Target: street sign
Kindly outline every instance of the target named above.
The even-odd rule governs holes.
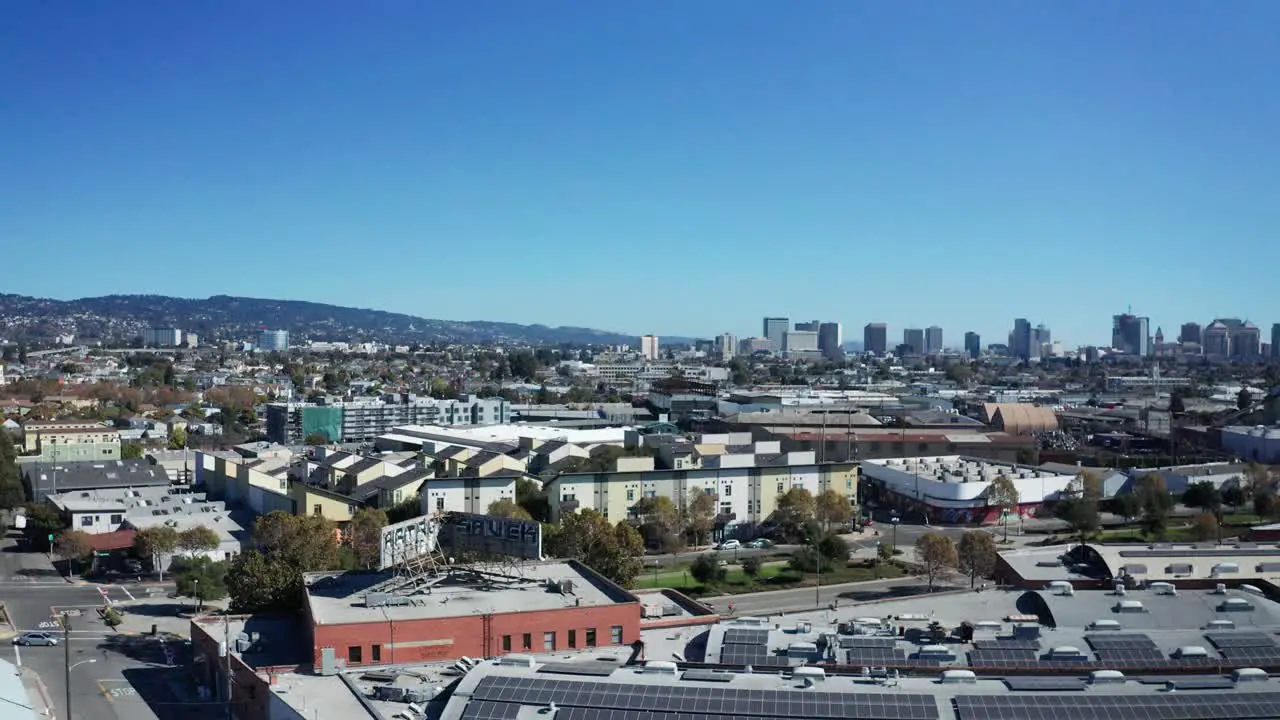
[[[54,540],[54,534],[50,533],[47,537],[48,540],[51,544]]]

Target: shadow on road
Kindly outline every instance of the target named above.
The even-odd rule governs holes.
[[[55,568],[20,568],[15,571],[16,575],[27,577],[45,579],[53,578],[60,579],[65,579],[63,574]]]
[[[183,602],[176,600],[164,602],[131,604],[121,608],[130,615],[150,617],[189,618],[194,608],[194,601]]]
[[[855,589],[844,592],[839,595],[839,599],[857,602],[862,602],[898,598],[904,598],[928,594],[928,587],[924,585],[912,584],[914,585],[894,585],[881,588]]]
[[[159,720],[201,720],[225,717],[225,707],[222,703],[211,702],[200,697],[195,683],[185,667],[186,656],[179,655],[174,659],[182,664],[172,667],[129,668],[122,672],[124,677]]]
[[[116,654],[141,662],[164,666],[171,664],[172,659],[186,652],[186,640],[176,640],[163,635],[155,636],[110,635],[97,645],[99,650]]]

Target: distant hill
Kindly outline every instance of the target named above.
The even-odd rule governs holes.
[[[49,341],[61,335],[73,335],[80,341],[127,342],[139,336],[148,327],[174,327],[199,334],[202,340],[251,338],[261,328],[288,330],[292,342],[321,341],[379,342],[403,344],[440,342],[557,344],[638,345],[637,335],[575,327],[554,327],[483,321],[454,321],[424,318],[404,314],[299,301],[250,298],[220,295],[201,300],[152,295],[113,295],[64,301],[0,294],[0,340]]]

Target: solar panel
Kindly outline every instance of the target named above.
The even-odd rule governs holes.
[[[1200,690],[1223,689],[1233,689],[1237,686],[1231,678],[1216,676],[1208,676],[1206,677],[1188,677],[1173,679],[1174,687],[1179,690]]]
[[[1258,632],[1243,632],[1206,633],[1205,637],[1217,647],[1221,649],[1230,648],[1261,647],[1280,647],[1273,636]]]
[[[460,720],[515,720],[518,716],[521,706],[517,704],[489,701],[479,701],[473,700],[465,706]]]
[[[984,650],[989,649],[1028,650],[1035,651],[1040,649],[1040,642],[1034,640],[1006,638],[999,638],[992,640],[978,640],[973,643],[975,648]]]
[[[736,674],[729,672],[712,670],[706,669],[697,668],[686,670],[682,675],[683,680],[710,682],[726,683],[731,681]]]
[[[1238,693],[1218,693],[1198,696],[1193,694],[1109,695],[957,695],[954,699],[959,720],[1052,720],[1056,718],[1095,718],[1099,720],[1130,720],[1147,718],[1162,720],[1227,720],[1237,718],[1255,719],[1280,717],[1280,693]]]
[[[1156,644],[1147,634],[1137,633],[1102,633],[1085,635],[1086,640],[1094,650],[1109,649],[1132,649],[1136,650],[1143,649],[1159,649]]]
[[[769,631],[765,629],[730,628],[725,631],[724,640],[724,644],[745,644],[750,645],[763,644],[768,642]]]
[[[540,666],[537,672],[544,673],[591,676],[608,676],[618,669],[618,664],[595,662],[550,662]]]
[[[1232,648],[1224,648],[1220,651],[1232,664],[1251,663],[1257,663],[1268,665],[1280,664],[1280,648],[1270,647],[1266,648],[1258,647],[1246,647]]]
[[[855,636],[851,637],[843,637],[839,638],[839,647],[844,648],[892,648],[896,646],[897,639],[893,637],[867,636]]]
[[[1013,691],[1043,691],[1084,690],[1088,683],[1087,678],[1063,676],[1010,676],[1003,679],[1007,687]]]
[[[556,720],[572,717],[587,720],[638,718],[644,720],[687,717],[734,716],[734,720],[778,718],[837,718],[856,717],[871,720],[938,720],[937,702],[931,695],[886,693],[838,693],[791,690],[763,690],[685,685],[654,685],[504,676],[489,676],[480,680],[472,694],[472,701],[495,701],[502,704],[544,706],[554,702],[558,708]]]
[[[1219,549],[1215,546],[1209,548],[1199,548],[1194,551],[1195,557],[1238,557],[1242,555],[1251,556],[1280,556],[1280,550],[1272,549],[1252,549],[1242,552],[1237,548],[1225,549]],[[1187,550],[1155,549],[1153,550],[1135,550],[1119,551],[1119,556],[1125,558],[1154,558],[1185,557],[1189,555]]]

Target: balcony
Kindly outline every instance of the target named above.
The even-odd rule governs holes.
[[[576,500],[562,500],[560,504],[560,509],[562,513],[572,513],[577,511],[581,504]]]

